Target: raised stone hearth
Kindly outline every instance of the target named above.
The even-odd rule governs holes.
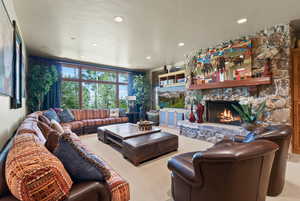
[[[186,120],[184,121],[179,121],[178,124],[180,128],[180,135],[183,135],[192,138],[206,141],[214,143],[218,142],[224,139],[225,136],[229,138],[231,138],[237,135],[241,136],[245,136],[249,133],[245,129],[239,126],[223,124],[213,123],[204,123],[200,124],[196,123],[192,123]]]

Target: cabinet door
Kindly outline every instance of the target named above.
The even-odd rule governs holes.
[[[180,127],[178,125],[178,122],[184,120],[184,113],[182,112],[177,112],[176,115],[176,127]]]
[[[174,127],[175,125],[175,112],[168,112],[168,126],[170,127]]]
[[[293,142],[293,152],[296,153],[300,154],[300,51],[297,51],[293,52],[293,74],[292,72],[293,78],[293,125],[294,129]]]
[[[166,116],[166,112],[160,111],[160,125],[166,125],[167,117]]]

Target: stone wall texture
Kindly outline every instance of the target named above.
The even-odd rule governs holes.
[[[255,106],[266,100],[267,108],[263,118],[264,121],[272,124],[291,124],[291,101],[290,78],[291,68],[290,52],[292,37],[292,32],[289,25],[277,25],[261,31],[255,34],[247,36],[245,36],[253,41],[253,58],[252,62],[253,66],[253,72],[263,72],[266,61],[266,59],[260,57],[265,54],[265,57],[271,58],[271,68],[273,76],[273,81],[272,85],[266,85],[258,86],[258,90],[254,96],[249,89],[245,87],[237,88],[216,89],[204,90],[187,91],[186,100],[186,107],[190,108],[189,102],[199,93],[203,95],[203,105],[206,100],[217,100],[240,101],[244,103],[251,103]],[[277,53],[269,57],[270,52],[275,52]]]

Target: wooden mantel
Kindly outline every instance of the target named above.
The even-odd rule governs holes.
[[[243,80],[227,80],[223,82],[219,82],[209,83],[199,85],[195,84],[190,86],[189,89],[191,90],[210,89],[225,88],[244,87],[256,86],[261,85],[265,85],[272,84],[272,78],[270,77],[260,77],[258,78],[251,78]]]

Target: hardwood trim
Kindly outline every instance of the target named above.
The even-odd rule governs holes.
[[[291,89],[292,95],[292,120],[293,130],[292,145],[292,149],[293,153],[295,153],[300,154],[300,88],[299,90],[300,84],[300,48],[296,49],[291,49],[292,55],[291,60],[292,66],[291,81],[291,85],[292,91]]]
[[[198,85],[195,84],[190,86],[189,88],[190,90],[207,89],[224,88],[243,87],[255,86],[262,85],[272,84],[272,78],[270,77],[262,77],[258,78],[251,78],[243,80],[227,80],[223,82],[219,82],[209,83]]]

